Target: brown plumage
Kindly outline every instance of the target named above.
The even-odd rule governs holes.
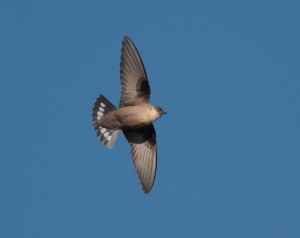
[[[157,155],[156,133],[152,123],[159,118],[165,113],[162,108],[149,104],[150,94],[151,90],[145,69],[139,53],[131,40],[125,36],[122,43],[122,51],[120,69],[120,74],[122,90],[121,97],[118,109],[111,104],[104,96],[100,95],[96,101],[93,110],[93,123],[97,136],[103,144],[109,148],[112,148],[117,137],[119,130],[122,130],[131,147],[132,159],[140,180],[143,189],[145,193],[149,193],[154,183],[156,173]]]

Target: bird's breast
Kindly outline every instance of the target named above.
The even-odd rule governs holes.
[[[147,106],[130,106],[121,108],[116,111],[115,110],[116,116],[121,126],[121,129],[132,128],[138,128],[149,125],[153,122],[153,120],[151,116],[150,107],[146,105]]]

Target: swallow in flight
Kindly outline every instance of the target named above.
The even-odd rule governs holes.
[[[150,95],[150,88],[147,76],[142,60],[138,51],[134,44],[127,35],[123,39],[121,52],[120,75],[122,90],[118,109],[101,94],[97,99],[93,108],[93,125],[97,136],[106,147],[112,148],[121,129],[131,148],[131,156],[141,184],[144,192],[149,193],[153,185],[155,179],[157,163],[157,152],[156,133],[153,124],[154,121],[158,119],[164,114],[166,114],[162,108],[149,103]]]

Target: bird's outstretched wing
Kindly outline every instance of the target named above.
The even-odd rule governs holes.
[[[140,182],[145,193],[149,193],[153,185],[155,179],[157,163],[157,154],[156,133],[153,125],[151,125],[139,129],[129,130],[122,130],[131,147],[132,159],[140,180]]]
[[[130,37],[124,36],[122,44],[120,70],[120,76],[122,89],[120,103],[120,107],[128,106],[132,106],[144,103],[148,103],[150,98],[150,88],[145,69],[141,58],[139,54],[137,49],[134,44],[129,38]]]

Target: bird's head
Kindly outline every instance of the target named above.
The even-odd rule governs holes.
[[[153,106],[153,108],[157,114],[157,118],[156,119],[160,118],[163,114],[167,114],[161,107],[157,106]]]

